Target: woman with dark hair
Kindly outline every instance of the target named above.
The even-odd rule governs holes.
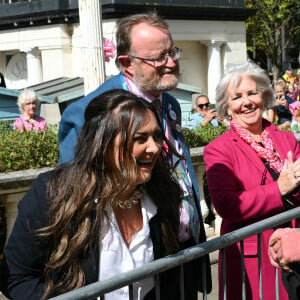
[[[165,137],[154,108],[146,101],[124,90],[116,90],[102,94],[91,101],[85,112],[85,123],[79,137],[75,158],[70,162],[39,176],[31,189],[19,204],[19,213],[5,251],[7,287],[7,295],[13,299],[45,299],[115,275],[138,267],[153,260],[176,252],[195,243],[193,238],[183,243],[179,239],[181,229],[180,218],[181,188],[172,176],[171,161],[166,158],[172,154],[179,156]],[[177,269],[163,273],[160,281],[161,287],[161,299],[175,299],[180,298]],[[155,299],[153,277],[133,284],[134,299]],[[185,270],[186,274],[195,280],[186,280],[185,292],[187,299],[197,299],[195,274],[191,272],[194,267],[190,263]],[[106,295],[106,299],[124,299],[124,294],[128,293],[128,288],[124,287]]]

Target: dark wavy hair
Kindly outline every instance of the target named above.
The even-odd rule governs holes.
[[[127,91],[121,90],[113,90],[100,95],[92,100],[85,111],[85,122],[79,137],[74,160],[50,172],[47,188],[47,196],[49,203],[49,226],[36,231],[38,235],[50,238],[49,257],[45,269],[46,288],[44,298],[69,291],[84,285],[85,278],[81,265],[81,260],[91,255],[94,249],[98,246],[103,218],[107,218],[106,208],[127,186],[135,183],[137,176],[137,168],[135,159],[132,154],[133,138],[136,132],[149,116],[149,110],[154,113],[159,124],[158,116],[151,104]],[[151,180],[143,185],[158,209],[162,225],[162,233],[166,255],[176,252],[178,248],[179,216],[179,209],[182,193],[177,181],[173,179],[172,174],[171,155],[180,156],[164,136],[163,130],[161,127],[162,137],[168,147],[168,152],[164,147],[153,170]],[[115,154],[114,145],[116,136],[120,134],[121,138],[119,149],[119,167],[115,161]],[[54,279],[58,273],[59,280]]]

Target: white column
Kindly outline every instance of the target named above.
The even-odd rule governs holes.
[[[40,50],[36,47],[34,48],[26,49],[22,49],[21,51],[26,53],[27,67],[28,80],[27,83],[28,86],[34,85],[42,82],[43,80],[42,65],[41,54]]]
[[[221,45],[224,43],[220,41],[211,40],[211,41],[204,43],[207,45],[208,63],[208,96],[211,103],[215,103],[215,91],[216,87],[220,80],[222,75],[221,58]]]
[[[101,85],[105,79],[104,62],[104,58],[102,36],[102,23],[101,0],[79,0],[79,6],[80,26],[82,38],[83,72],[84,79],[84,83],[85,95],[91,92]]]

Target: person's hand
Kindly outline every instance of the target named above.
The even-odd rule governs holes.
[[[287,158],[284,163],[283,169],[278,178],[277,182],[280,192],[281,196],[284,196],[291,192],[300,185],[300,158],[298,158],[294,163],[293,158],[292,151],[288,151]]]
[[[208,123],[213,119],[218,117],[218,115],[215,109],[211,110],[209,110],[205,113],[204,117],[205,117],[203,121],[201,122],[201,126],[205,126]]]
[[[291,126],[291,122],[287,121],[277,126],[279,130],[280,128],[281,130],[287,128]]]
[[[286,100],[284,95],[280,95],[282,96],[276,97],[275,106],[283,106],[287,108],[288,108],[288,105],[287,100]]]
[[[300,231],[296,229],[288,228],[280,228],[275,231],[271,236],[269,240],[268,254],[269,256],[270,262],[274,267],[283,269],[287,271],[291,271],[289,265],[291,263],[300,261]]]

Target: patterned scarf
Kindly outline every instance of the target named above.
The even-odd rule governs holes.
[[[271,168],[277,172],[279,175],[283,169],[283,165],[277,152],[274,150],[272,140],[269,136],[269,132],[267,128],[264,128],[261,134],[262,143],[264,147],[257,143],[249,133],[236,122],[233,120],[230,121],[230,126],[233,131],[245,142],[250,145],[253,150],[257,153],[259,157],[267,162]]]

